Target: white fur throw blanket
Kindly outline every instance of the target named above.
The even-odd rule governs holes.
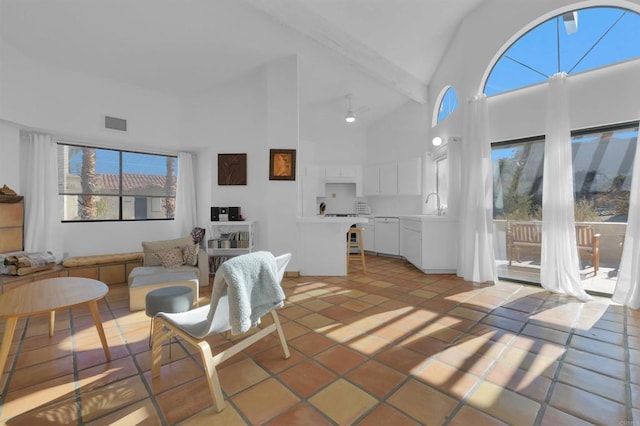
[[[209,314],[214,316],[216,304],[222,295],[227,294],[229,306],[229,322],[231,326],[231,333],[235,335],[247,332],[251,327],[258,324],[261,317],[276,308],[283,306],[285,295],[277,279],[277,266],[275,258],[272,253],[264,251],[258,251],[229,259],[220,266],[215,275],[212,292],[211,308]]]

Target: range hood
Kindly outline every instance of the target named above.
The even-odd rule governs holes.
[[[362,182],[356,178],[352,177],[336,178],[326,178],[322,179],[322,193],[317,196],[324,196],[332,191],[327,187],[330,185],[346,185],[350,186],[355,189],[355,193],[354,193],[356,197],[362,197],[363,193]]]

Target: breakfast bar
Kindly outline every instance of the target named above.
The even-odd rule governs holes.
[[[349,228],[354,224],[368,223],[368,217],[334,217],[316,216],[314,217],[297,217],[298,234],[300,238],[299,244],[300,250],[300,273],[304,275],[327,276],[347,276],[346,253],[346,235]]]

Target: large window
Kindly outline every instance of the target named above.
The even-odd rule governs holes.
[[[572,133],[572,167],[574,180],[575,220],[577,224],[590,224],[599,236],[599,249],[600,269],[596,275],[593,263],[583,262],[581,266],[584,278],[594,278],[600,281],[594,283],[597,292],[606,293],[613,290],[626,229],[633,165],[638,135],[638,123],[628,123],[602,128],[577,131]],[[499,274],[503,277],[535,282],[539,282],[540,251],[535,242],[529,250],[517,259],[509,255],[507,241],[508,223],[521,222],[541,223],[542,217],[542,192],[544,149],[544,137],[517,141],[496,143],[492,147],[492,156],[494,175],[494,216],[498,238],[496,256]]]
[[[59,195],[61,199],[63,221],[82,221],[174,219],[178,166],[176,157],[58,143],[59,176]]]
[[[640,15],[632,11],[615,7],[592,7],[569,12],[543,22],[526,33],[510,46],[495,63],[485,83],[484,93],[488,96],[544,82],[558,71],[573,74],[640,57]]]

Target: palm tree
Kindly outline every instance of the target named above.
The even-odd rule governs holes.
[[[93,194],[97,186],[96,161],[96,153],[94,148],[82,147],[82,161],[80,178],[81,182],[82,194],[79,201],[80,207],[80,218],[83,220],[91,220],[97,218],[97,207],[96,198]]]
[[[176,187],[175,164],[176,157],[166,156],[166,169],[165,192],[167,196],[165,199],[165,209],[167,218],[174,218],[175,214],[175,201]]]

